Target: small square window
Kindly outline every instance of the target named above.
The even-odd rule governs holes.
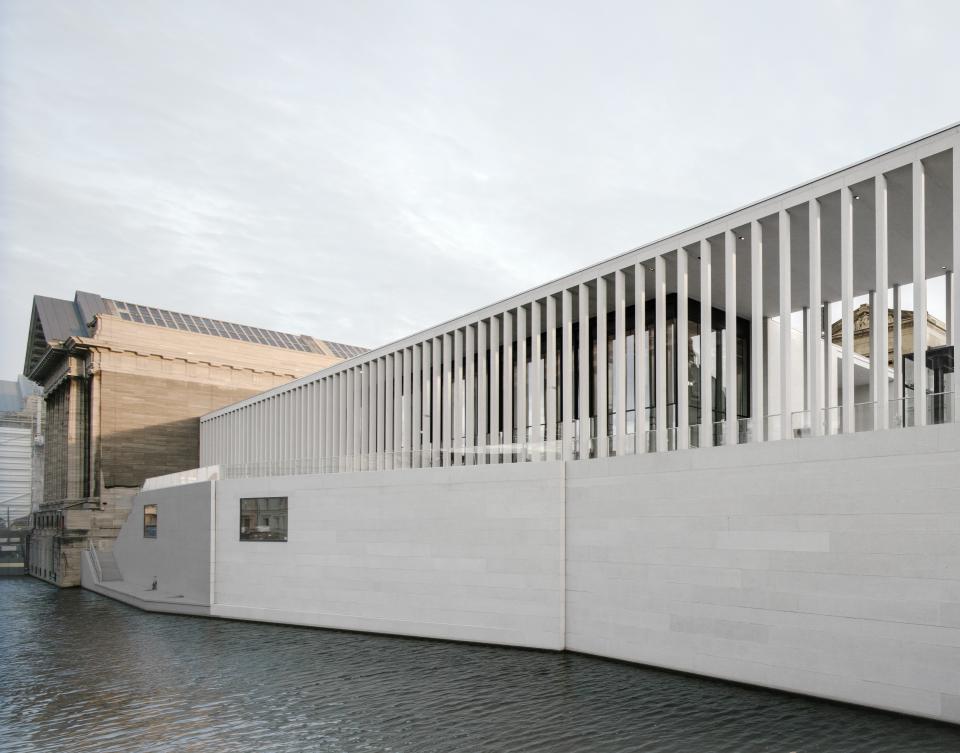
[[[157,538],[157,504],[146,504],[143,509],[143,534],[144,538]]]
[[[240,498],[240,541],[270,541],[283,542],[287,541],[287,497],[265,497],[261,498]]]

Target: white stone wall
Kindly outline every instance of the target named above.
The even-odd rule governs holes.
[[[209,604],[211,588],[211,532],[212,482],[203,482],[140,493],[133,498],[131,511],[113,545],[113,554],[124,581],[132,585],[150,588],[155,577],[158,582],[158,589],[167,594],[182,595],[186,602]],[[156,504],[158,511],[156,539],[143,537],[143,508],[145,504]]]
[[[567,464],[567,648],[574,650],[960,722],[960,425],[944,426]]]
[[[492,466],[217,481],[215,602],[211,613],[225,617],[555,649],[563,648],[563,592],[562,463],[534,463]],[[239,542],[239,498],[288,495],[288,542]]]

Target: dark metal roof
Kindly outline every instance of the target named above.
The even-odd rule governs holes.
[[[345,359],[364,353],[367,349],[355,346],[218,320],[103,298],[96,294],[78,291],[73,301],[37,296],[34,299],[24,372],[29,375],[35,370],[48,350],[71,337],[87,337],[92,333],[91,326],[97,315],[112,315],[129,321],[303,352],[330,355]]]

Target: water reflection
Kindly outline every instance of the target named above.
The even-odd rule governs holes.
[[[580,656],[144,613],[80,589],[60,591],[29,578],[0,579],[2,630],[0,634],[0,751],[332,751],[458,751],[648,751],[660,753],[799,752],[939,753],[960,750],[960,728]]]

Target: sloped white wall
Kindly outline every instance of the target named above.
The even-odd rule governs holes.
[[[158,581],[158,589],[168,594],[182,595],[186,601],[204,604],[210,603],[210,587],[212,482],[201,482],[139,493],[134,497],[131,511],[114,544],[113,554],[124,581],[148,589],[155,577]],[[145,504],[156,504],[158,509],[157,535],[155,539],[143,538],[143,508]]]

